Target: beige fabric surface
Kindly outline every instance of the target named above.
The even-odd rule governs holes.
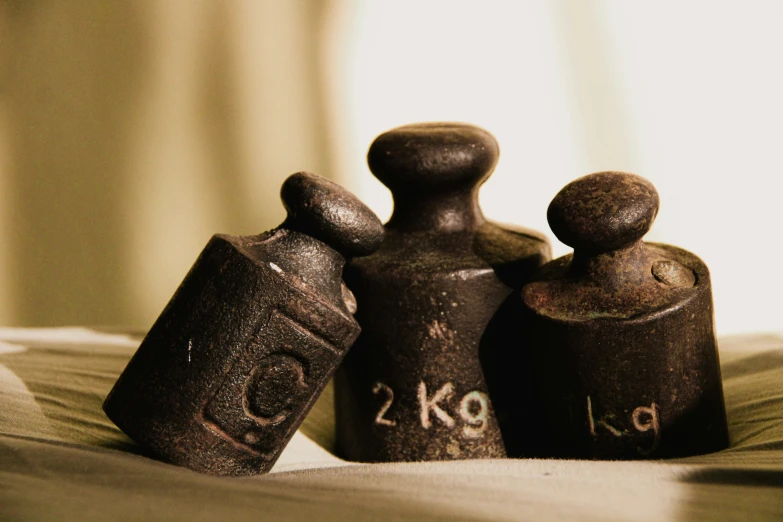
[[[666,461],[640,462],[603,462],[534,459],[382,464],[348,464],[329,453],[333,443],[332,393],[326,391],[269,475],[243,478],[212,477],[147,458],[101,411],[102,401],[139,342],[140,336],[77,328],[47,329],[0,328],[0,520],[615,520],[783,520],[783,337],[768,335],[726,338],[721,341],[722,368],[732,444],[729,449],[710,455]]]

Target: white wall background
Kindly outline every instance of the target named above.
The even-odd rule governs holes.
[[[333,2],[322,39],[335,172],[382,216],[388,217],[392,203],[386,189],[367,172],[363,157],[372,138],[386,129],[413,121],[454,120],[479,124],[494,133],[501,146],[501,161],[480,195],[486,216],[547,231],[559,256],[569,251],[549,231],[545,216],[547,204],[562,186],[574,178],[599,170],[622,170],[644,175],[656,185],[662,201],[658,219],[647,239],[679,245],[701,256],[712,270],[718,333],[783,330],[780,230],[783,182],[783,2],[758,0],[742,2],[715,1],[545,0],[508,1],[402,0],[383,2],[345,0]]]
[[[365,167],[365,151],[376,134],[403,123],[432,120],[468,121],[494,132],[503,151],[498,168],[481,193],[486,215],[548,232],[544,211],[554,194],[571,179],[599,170],[626,170],[649,177],[659,190],[663,206],[649,239],[675,244],[699,254],[712,269],[719,333],[783,330],[783,281],[779,269],[783,154],[783,1],[657,0],[166,0],[57,2],[0,0],[0,325],[91,324],[150,326],[212,233],[253,234],[277,225],[284,214],[278,196],[281,179],[297,170],[311,169],[339,180],[361,195],[383,217],[388,217],[392,200]],[[557,256],[568,250],[553,239]]]

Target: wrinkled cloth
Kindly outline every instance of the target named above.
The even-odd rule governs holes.
[[[76,328],[40,329],[0,328],[0,520],[461,520],[679,520],[783,520],[783,336],[763,335],[723,338],[719,345],[732,447],[714,454],[664,461],[617,462],[535,459],[507,459],[418,463],[362,464],[344,462],[332,454],[334,431],[331,389],[325,391],[269,475],[236,478],[204,475],[152,459],[112,424],[101,409],[102,402],[141,340],[141,335]]]

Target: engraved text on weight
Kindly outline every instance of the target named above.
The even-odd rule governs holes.
[[[483,392],[475,390],[464,395],[461,399],[456,412],[449,410],[446,403],[454,394],[455,387],[453,383],[448,382],[433,392],[428,389],[425,382],[421,381],[417,386],[418,421],[423,429],[430,429],[434,423],[438,422],[450,428],[457,426],[457,419],[462,421],[461,429],[465,438],[480,438],[486,429],[489,411],[488,396]],[[374,420],[375,424],[383,426],[393,427],[397,426],[397,420],[388,418],[388,413],[394,401],[395,394],[391,387],[381,382],[376,382],[373,388],[373,393],[385,398]]]

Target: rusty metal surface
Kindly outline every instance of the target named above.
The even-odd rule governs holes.
[[[360,328],[351,315],[357,305],[342,283],[341,273],[347,258],[371,253],[379,246],[384,231],[376,216],[346,190],[313,174],[299,173],[288,178],[280,191],[289,216],[278,229],[256,236],[213,236],[105,400],[104,409],[111,420],[135,441],[165,461],[213,474],[244,475],[268,472],[304,418],[358,334]]]
[[[369,148],[368,161],[373,174],[392,190],[395,206],[381,249],[369,256],[351,261],[344,275],[359,304],[356,316],[363,331],[335,376],[335,391],[338,452],[347,459],[361,461],[412,461],[502,457],[506,454],[482,363],[496,352],[503,351],[519,315],[507,311],[518,310],[519,290],[531,273],[550,257],[550,247],[544,238],[535,232],[499,226],[486,220],[477,204],[478,189],[496,165],[499,152],[495,139],[482,129],[464,124],[411,124],[380,135]]]
[[[642,242],[658,211],[658,194],[648,180],[631,174],[606,172],[586,176],[567,185],[552,201],[547,215],[555,236],[575,249],[573,254],[549,262],[523,291],[522,337],[516,361],[507,360],[506,364],[525,364],[533,368],[533,387],[516,401],[523,406],[512,412],[508,430],[514,440],[512,455],[609,459],[662,458],[708,453],[728,446],[728,435],[714,327],[710,277],[707,267],[697,256],[676,247]]]

